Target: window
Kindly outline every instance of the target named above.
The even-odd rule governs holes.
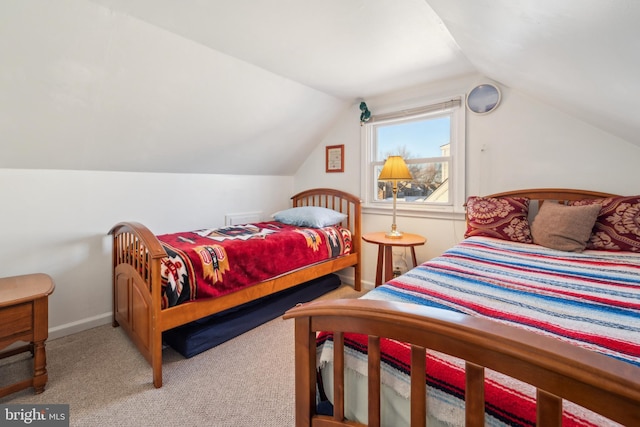
[[[366,208],[375,209],[388,209],[392,202],[392,183],[377,180],[386,158],[391,155],[403,156],[414,180],[398,182],[397,206],[399,211],[403,210],[407,213],[426,212],[463,212],[465,176],[464,110],[460,98],[449,101],[403,111],[380,115],[375,115],[363,126],[364,162],[363,196]]]

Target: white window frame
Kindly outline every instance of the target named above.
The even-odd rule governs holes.
[[[362,161],[361,197],[363,201],[363,212],[368,213],[389,214],[392,209],[392,202],[388,201],[376,200],[375,195],[377,187],[377,176],[374,177],[376,161],[374,148],[375,142],[375,128],[379,125],[396,124],[415,119],[442,116],[443,113],[450,113],[451,121],[451,156],[450,174],[453,178],[453,182],[449,189],[450,197],[449,203],[445,204],[423,203],[397,201],[397,215],[416,217],[454,218],[459,219],[464,216],[464,205],[466,198],[466,134],[465,127],[466,117],[465,100],[464,95],[456,95],[446,99],[423,102],[418,107],[390,109],[374,116],[361,127]]]

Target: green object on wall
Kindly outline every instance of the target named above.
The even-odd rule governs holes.
[[[367,106],[365,102],[361,102],[359,107],[361,111],[360,120],[361,125],[370,120],[371,116],[371,112],[369,111]]]

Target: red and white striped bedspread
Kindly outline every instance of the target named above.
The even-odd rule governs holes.
[[[640,255],[624,252],[586,251],[582,253],[561,252],[536,245],[515,243],[486,237],[473,237],[462,242],[442,255],[367,293],[363,298],[406,302],[442,308],[489,319],[553,337],[640,366]],[[454,425],[463,425],[464,366],[460,360],[432,352],[427,364],[428,406],[433,416]],[[535,425],[535,396],[533,387],[488,371],[486,390],[487,424],[492,425]],[[410,358],[408,346],[386,341],[382,382],[404,397],[409,397],[409,380],[407,376]],[[366,343],[362,337],[350,335],[345,340],[345,345],[349,345],[346,365],[366,376]],[[565,408],[565,425],[602,425],[607,422],[569,403]],[[327,336],[321,334],[318,339],[318,361],[321,366],[331,358],[332,346]]]

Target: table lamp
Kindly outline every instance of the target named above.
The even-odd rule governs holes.
[[[386,161],[378,178],[379,181],[391,181],[393,186],[392,188],[393,196],[393,221],[390,233],[386,233],[386,237],[391,238],[402,238],[402,232],[397,231],[396,222],[396,212],[397,184],[399,180],[412,180],[413,178],[405,162],[401,156],[389,156]]]

